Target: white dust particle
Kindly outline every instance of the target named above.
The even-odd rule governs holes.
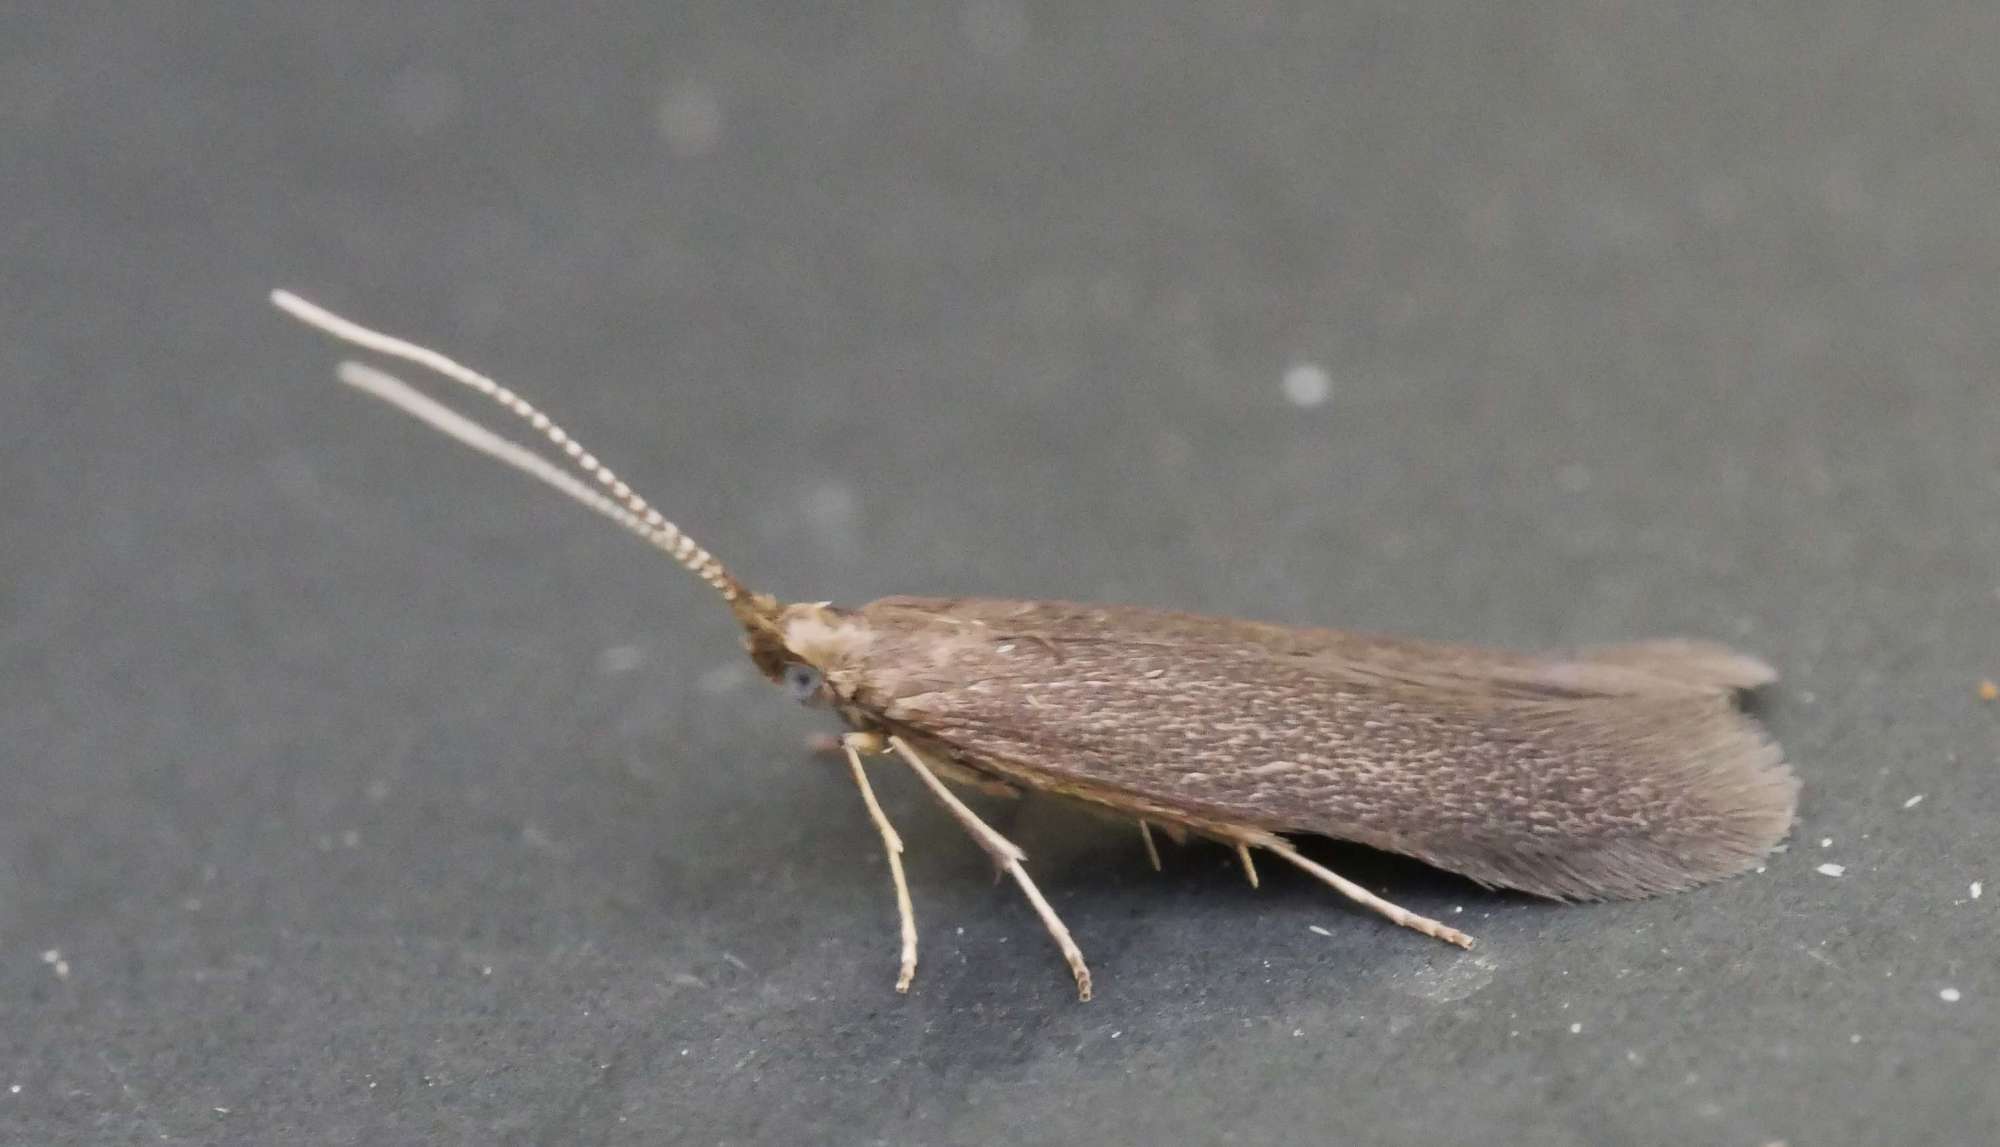
[[[1903,803],[1904,809],[1910,809],[1915,807],[1925,799],[1925,794],[1920,793],[1907,798]]]
[[[1942,1001],[1949,1003],[1955,1003],[1960,1001],[1962,997],[1961,993],[1957,988],[1948,987],[1940,990],[1939,997]]]
[[[1767,872],[1767,866],[1760,865],[1754,870],[1758,874],[1763,874]]]
[[[1628,1049],[1625,1053],[1625,1057],[1630,1064],[1637,1065],[1643,1065],[1644,1061],[1644,1057],[1635,1049]]]
[[[50,966],[53,973],[58,979],[67,979],[70,974],[71,968],[68,962],[63,958],[59,949],[51,948],[41,953],[41,960]]]
[[[645,655],[643,649],[635,645],[610,646],[599,653],[595,666],[602,675],[618,675],[628,673],[639,668],[644,663]]]
[[[9,1089],[9,1094],[20,1094],[22,1090],[22,1085],[18,1084],[12,1084]]]
[[[62,959],[61,954],[59,949],[51,948],[43,952],[40,957],[41,961],[47,964],[54,964]]]
[[[1862,1037],[1860,1033],[1852,1033],[1849,1038],[1850,1044],[1857,1045],[1862,1042]]]
[[[1975,881],[1970,883],[1968,889],[1970,898],[1976,900],[1982,896],[1983,892],[1983,882]]]
[[[1291,1035],[1295,1038],[1299,1038],[1303,1036],[1303,1029],[1294,1029]]]
[[[220,1106],[215,1106],[211,1109],[216,1113],[223,1115],[227,1115],[231,1114],[231,1108]]]
[[[1459,914],[1463,912],[1463,906],[1454,906],[1452,910],[1454,914]]]
[[[1334,934],[1322,926],[1316,925],[1309,925],[1309,931],[1321,936],[1330,937]]]
[[[1832,846],[1833,842],[1833,838],[1829,837],[1822,837],[1819,843],[1819,846],[1824,849]]]
[[[489,965],[484,965],[481,969],[482,975],[486,976],[490,976],[494,969]]]
[[[1841,877],[1845,871],[1845,866],[1834,863],[1826,863],[1817,866],[1817,871],[1830,877]]]
[[[974,0],[961,10],[960,30],[975,53],[990,58],[1005,58],[1025,47],[1029,34],[1028,14],[1020,0]]]
[[[1580,1034],[1582,1030],[1582,1024],[1579,1022],[1574,1022],[1569,1027],[1571,1034]]]
[[[1311,363],[1298,363],[1287,369],[1282,378],[1281,386],[1286,399],[1295,406],[1302,408],[1315,407],[1325,402],[1331,391],[1331,379],[1324,367]]]
[[[713,149],[719,140],[724,125],[721,106],[713,90],[699,81],[685,80],[672,86],[661,100],[656,113],[657,129],[672,154],[684,158],[699,156]]]
[[[1111,1032],[1110,1038],[1115,1040],[1122,1036],[1122,1030],[1118,1031]]]

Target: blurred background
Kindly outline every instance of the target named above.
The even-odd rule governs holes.
[[[0,1143],[1454,1142],[1985,1143],[1999,1122],[1995,830],[2000,612],[1999,15],[1986,5],[1059,3],[974,0],[934,5],[367,4],[11,5],[0,20]],[[1762,709],[1806,780],[1800,831],[1764,873],[1659,902],[1557,909],[1354,848],[1314,846],[1325,862],[1480,936],[1470,955],[1398,931],[1281,872],[1252,893],[1219,848],[1171,849],[1156,876],[1131,833],[1047,801],[991,807],[1092,959],[1099,998],[1080,1006],[1030,912],[904,777],[877,782],[907,845],[924,961],[909,997],[894,994],[895,916],[879,842],[841,769],[804,747],[827,723],[756,680],[708,592],[598,520],[335,386],[333,347],[264,304],[275,285],[449,351],[533,396],[755,586],[808,601],[919,593],[1083,598],[1533,647],[1686,633],[1740,643],[1786,672]]]

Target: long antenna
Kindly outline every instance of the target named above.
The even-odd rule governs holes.
[[[437,352],[353,322],[285,290],[271,292],[272,304],[308,325],[351,344],[420,365],[484,395],[530,425],[567,456],[580,472],[602,485],[608,496],[536,453],[477,424],[383,372],[356,362],[341,363],[338,373],[342,381],[387,402],[462,443],[540,479],[655,546],[717,590],[745,622],[768,622],[771,603],[748,590],[722,563],[667,519],[543,412],[507,388]]]

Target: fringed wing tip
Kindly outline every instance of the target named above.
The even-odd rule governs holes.
[[[1740,874],[1757,865],[1791,832],[1801,785],[1779,746],[1756,721],[1725,704],[1718,704],[1703,722],[1675,733],[1672,740],[1634,744],[1632,765],[1659,794],[1658,804],[1640,831],[1608,834],[1595,841],[1551,841],[1546,847],[1517,838],[1500,847],[1463,849],[1456,843],[1425,850],[1422,859],[1485,884],[1564,901],[1630,900],[1675,892]]]
[[[1584,649],[1582,658],[1591,663],[1637,670],[1684,685],[1734,692],[1753,690],[1773,684],[1780,678],[1775,668],[1764,660],[1715,642],[1684,639],[1642,641]]]

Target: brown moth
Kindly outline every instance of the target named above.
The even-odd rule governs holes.
[[[435,352],[357,325],[281,290],[271,300],[296,318],[357,346],[419,364],[487,396],[539,431],[573,469],[485,429],[373,367],[346,361],[338,377],[472,447],[533,475],[654,545],[719,592],[745,631],[745,645],[758,670],[803,702],[832,707],[852,729],[838,741],[887,852],[901,923],[900,991],[907,991],[916,967],[916,930],[897,834],[874,797],[862,755],[888,755],[906,765],[1025,894],[1066,959],[1085,1000],[1092,978],[1073,938],[1024,869],[1025,854],[968,808],[944,781],[1002,793],[1049,791],[1134,819],[1156,869],[1152,826],[1233,846],[1254,886],[1253,849],[1273,853],[1398,924],[1467,948],[1469,936],[1384,900],[1299,853],[1285,837],[1310,833],[1404,854],[1487,885],[1559,900],[1631,899],[1679,890],[1747,870],[1789,831],[1799,788],[1778,747],[1735,703],[1737,694],[1776,680],[1769,665],[1716,644],[1671,639],[1536,655],[1138,608],[1039,601],[890,597],[853,608],[783,601],[751,590],[532,405],[505,388]]]

